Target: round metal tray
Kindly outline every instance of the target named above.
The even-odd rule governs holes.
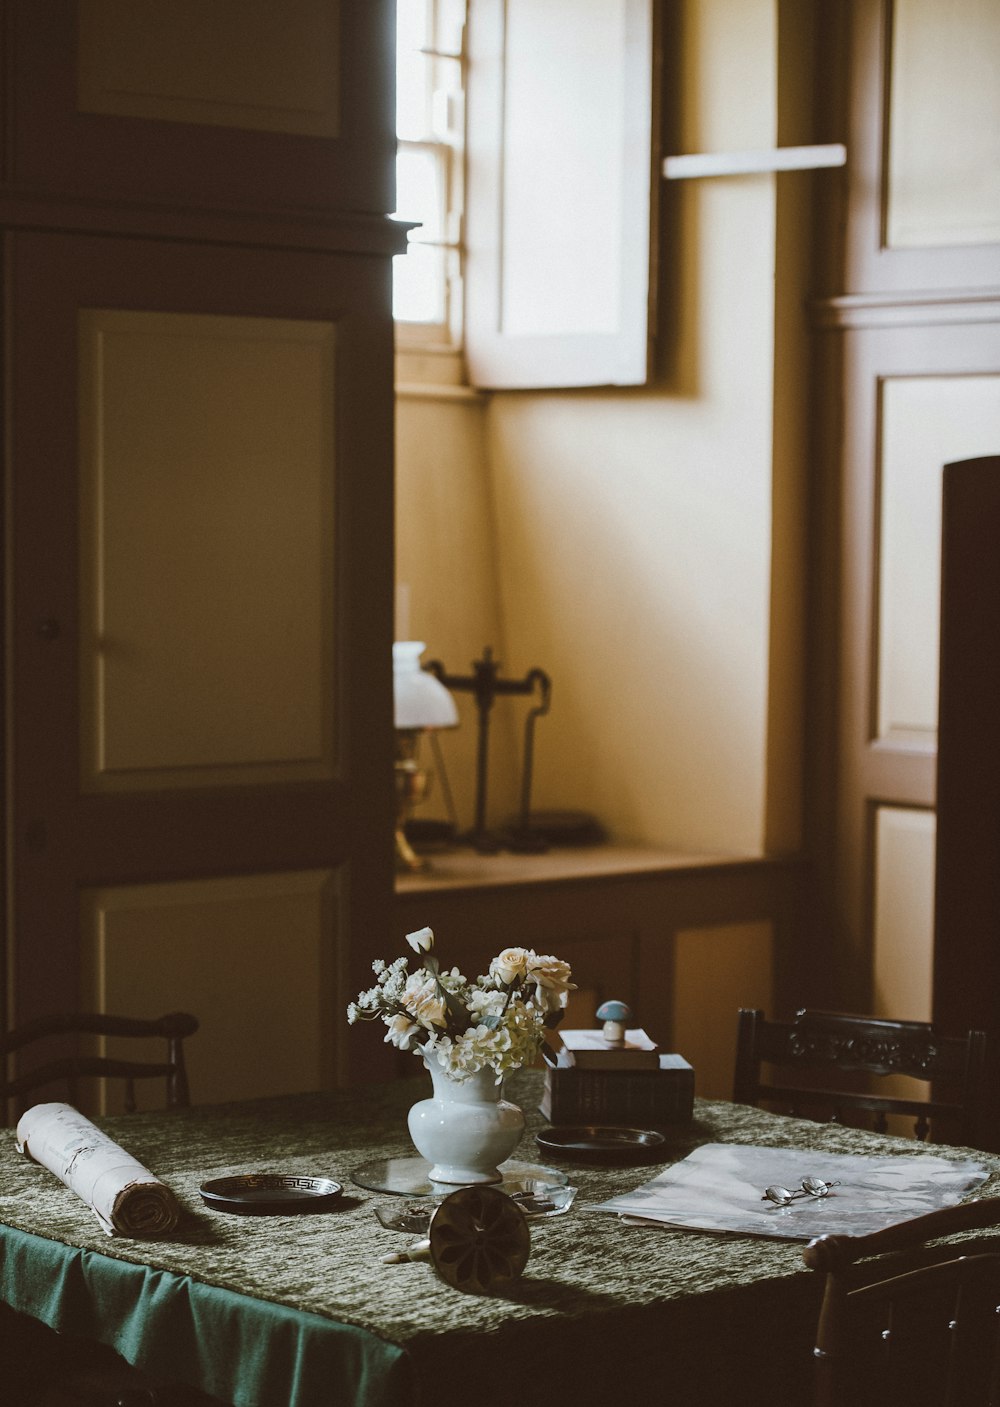
[[[611,1125],[554,1126],[536,1134],[536,1143],[549,1156],[588,1162],[636,1163],[656,1160],[665,1143],[664,1135],[658,1131]]]

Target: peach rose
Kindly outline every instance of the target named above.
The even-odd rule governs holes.
[[[412,974],[401,995],[400,1001],[411,1017],[425,1027],[445,1025],[445,1003],[433,978]]]
[[[527,978],[535,983],[538,988],[557,993],[565,993],[575,988],[571,980],[571,970],[569,964],[564,961],[548,955],[536,955],[532,952],[527,955],[526,972]]]

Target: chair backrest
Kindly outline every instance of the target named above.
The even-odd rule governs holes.
[[[877,1131],[886,1131],[888,1114],[912,1116],[916,1138],[927,1139],[933,1119],[945,1130],[948,1141],[984,1147],[980,1134],[985,1105],[987,1037],[982,1031],[969,1031],[965,1037],[941,1036],[930,1023],[890,1020],[802,1009],[792,1022],[768,1021],[761,1010],[740,1010],[733,1098],[736,1103],[775,1105],[782,1112],[839,1122],[868,1120]],[[927,1098],[907,1098],[875,1090],[872,1078],[853,1082],[864,1087],[850,1087],[854,1076],[908,1075],[927,1083]],[[762,1065],[770,1066],[773,1078],[764,1079]]]
[[[58,1082],[67,1090],[70,1103],[77,1103],[79,1079],[87,1077],[121,1078],[125,1080],[125,1109],[132,1113],[136,1107],[134,1084],[135,1079],[165,1078],[167,1107],[183,1107],[189,1105],[189,1091],[182,1041],[196,1032],[200,1022],[189,1013],[175,1012],[152,1020],[85,1013],[62,1014],[38,1018],[0,1037],[0,1100],[15,1100],[19,1110],[26,1106],[25,1096],[32,1091]],[[62,1055],[35,1065],[12,1077],[7,1077],[8,1055],[53,1038],[88,1034],[134,1038],[160,1037],[166,1042],[164,1061],[134,1060],[83,1054]]]
[[[900,1253],[887,1263],[855,1267],[860,1258],[915,1251],[933,1238],[1000,1224],[1000,1198],[987,1198],[921,1216],[863,1237],[828,1235],[812,1240],[802,1253],[807,1267],[826,1276],[814,1350],[815,1357],[815,1407],[988,1407],[1000,1400],[1000,1241],[934,1248],[916,1257]]]

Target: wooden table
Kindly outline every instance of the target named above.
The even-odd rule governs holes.
[[[524,1274],[504,1297],[464,1295],[444,1284],[427,1264],[384,1266],[383,1256],[410,1243],[406,1235],[382,1228],[373,1208],[392,1199],[353,1184],[352,1171],[376,1158],[412,1156],[404,1112],[429,1089],[422,1078],[349,1091],[105,1120],[109,1132],[177,1191],[187,1216],[170,1240],[138,1241],[106,1237],[89,1208],[46,1171],[17,1154],[11,1133],[0,1149],[0,1295],[11,1307],[64,1331],[91,1335],[158,1377],[185,1382],[239,1407],[387,1407],[534,1404],[606,1407],[612,1402],[774,1404],[801,1400],[808,1379],[819,1287],[802,1265],[800,1244],[627,1225],[582,1206],[647,1181],[660,1167],[564,1167],[580,1190],[569,1214],[531,1223],[532,1252]],[[676,1161],[700,1143],[722,1141],[912,1156],[927,1146],[775,1116],[729,1104],[697,1101],[694,1122],[675,1127],[666,1144],[665,1161]],[[210,1177],[263,1169],[332,1176],[346,1185],[338,1211],[299,1217],[238,1217],[209,1212],[197,1190]],[[508,1094],[525,1108],[529,1127],[516,1156],[537,1162],[539,1076],[528,1071],[509,1081]],[[1000,1157],[980,1155],[991,1175],[983,1193],[1000,1191]]]

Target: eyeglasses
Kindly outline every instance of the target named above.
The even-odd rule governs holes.
[[[826,1197],[832,1188],[841,1185],[839,1180],[827,1181],[813,1177],[804,1177],[798,1188],[791,1190],[783,1186],[773,1185],[766,1188],[761,1199],[763,1201],[769,1201],[778,1206],[786,1206],[795,1200],[805,1197],[820,1199]]]

